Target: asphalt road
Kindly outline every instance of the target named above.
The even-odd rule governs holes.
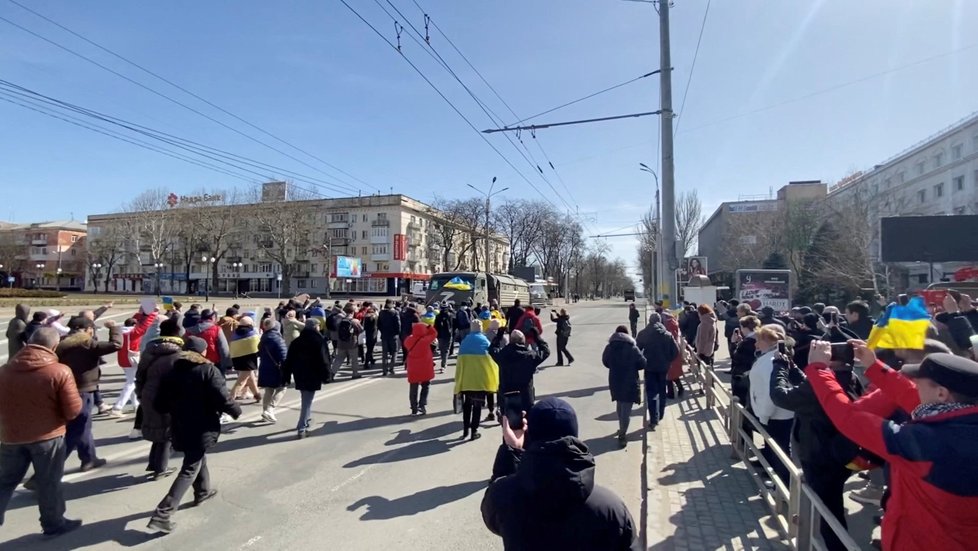
[[[170,478],[151,483],[143,479],[149,443],[127,441],[132,415],[119,419],[98,416],[95,427],[99,455],[110,460],[106,468],[79,474],[77,457],[68,458],[65,490],[70,518],[81,518],[85,524],[72,534],[47,541],[40,536],[35,498],[20,488],[12,499],[0,537],[1,550],[120,549],[329,549],[351,550],[383,548],[464,550],[501,549],[501,541],[484,527],[479,508],[500,439],[498,426],[484,425],[482,440],[461,441],[461,416],[451,413],[452,366],[432,383],[427,417],[409,417],[407,387],[402,370],[393,378],[380,378],[373,371],[355,382],[344,377],[318,394],[313,409],[314,429],[304,441],[295,439],[298,393],[288,391],[276,425],[259,421],[260,406],[244,405],[245,416],[229,427],[208,460],[212,480],[220,495],[198,508],[182,508],[174,518],[178,528],[170,535],[160,536],[145,530],[149,515],[170,484]],[[537,398],[553,394],[568,400],[578,412],[581,435],[597,458],[597,481],[623,496],[636,522],[640,524],[642,451],[641,408],[635,409],[628,448],[619,450],[614,439],[617,423],[607,386],[607,372],[600,362],[601,352],[614,326],[628,321],[625,303],[580,303],[570,307],[574,331],[570,346],[577,360],[571,367],[552,367],[556,358],[548,360],[536,378]],[[113,362],[103,370],[103,390],[112,404],[123,377]],[[552,342],[553,323],[545,328]]]

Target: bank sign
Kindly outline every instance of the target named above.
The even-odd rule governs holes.
[[[201,195],[189,196],[179,196],[174,193],[170,193],[167,197],[167,204],[172,208],[179,204],[194,204],[218,202],[222,200],[223,196],[216,194],[213,195],[205,193]]]

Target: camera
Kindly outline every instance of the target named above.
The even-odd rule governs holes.
[[[854,349],[850,343],[847,342],[843,343],[831,343],[831,361],[836,362],[841,362],[847,365],[851,365],[855,364]]]

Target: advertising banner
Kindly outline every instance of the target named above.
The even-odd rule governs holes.
[[[706,256],[694,256],[684,258],[679,273],[679,279],[681,284],[685,285],[693,275],[708,275],[708,260]]]
[[[356,257],[338,256],[336,262],[336,277],[341,278],[357,278],[361,277],[362,269],[361,259]]]
[[[406,259],[406,238],[405,234],[395,234],[394,236],[393,249],[393,259],[396,261],[402,261]]]
[[[736,275],[736,292],[735,297],[742,303],[750,304],[754,311],[758,311],[768,305],[778,312],[787,311],[791,306],[790,285],[790,270],[737,270]]]

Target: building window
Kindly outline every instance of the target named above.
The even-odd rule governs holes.
[[[905,171],[901,171],[897,173],[897,179],[899,184],[903,184],[905,181]]]
[[[297,288],[302,289],[306,288],[307,284],[307,280],[305,279],[297,279],[296,282]]]
[[[362,239],[367,239],[367,232],[368,231],[364,230],[362,232]]]
[[[376,244],[372,246],[372,254],[377,255],[384,255],[388,254],[388,245],[384,244]]]
[[[956,144],[951,147],[952,160],[957,160],[961,159],[962,155],[963,146],[960,144]]]
[[[387,213],[381,212],[382,213],[377,213],[377,219],[380,220],[386,220],[387,218]]]
[[[934,193],[936,198],[944,197],[943,196],[943,182],[934,186]]]
[[[927,284],[928,282],[929,275],[927,274],[920,274],[916,277],[918,278],[918,283],[921,284]]]
[[[921,204],[922,203],[926,202],[926,190],[920,190],[917,192],[918,200]]]
[[[348,222],[349,218],[347,213],[330,213],[328,221],[333,223]]]
[[[71,242],[73,243],[77,242],[78,236],[76,235],[72,235],[71,238]]]
[[[415,215],[411,215],[410,221],[412,222],[410,223],[416,223],[416,217]]]
[[[934,159],[935,163],[935,168],[940,168],[943,164],[943,152],[939,152],[935,155]]]
[[[964,176],[957,176],[953,178],[953,188],[954,192],[962,191],[964,188]]]
[[[918,176],[923,174],[925,170],[925,166],[923,161],[920,161],[916,163],[916,173]]]

